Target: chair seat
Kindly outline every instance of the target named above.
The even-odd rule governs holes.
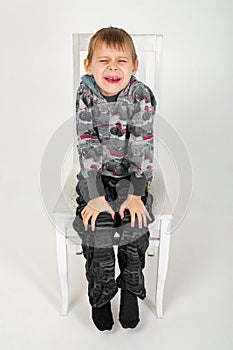
[[[52,214],[62,216],[68,218],[73,218],[76,214],[76,209],[77,205],[76,201],[77,195],[76,191],[77,179],[76,174],[77,176],[78,171],[76,168],[72,168],[68,176],[64,186],[54,209]],[[155,217],[155,219],[163,218],[164,219],[170,219],[172,216],[172,212],[170,203],[169,198],[167,194],[165,185],[163,177],[159,168],[154,171],[153,181],[150,188],[150,193],[153,195],[154,199],[152,210]]]

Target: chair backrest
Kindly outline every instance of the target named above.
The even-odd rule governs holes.
[[[162,60],[163,36],[162,34],[131,34],[139,61],[139,67],[136,76],[137,79],[149,86],[155,95],[158,104],[157,107],[157,113],[159,113],[161,96],[161,82]],[[85,74],[84,66],[83,62],[87,55],[89,40],[93,34],[87,33],[73,33],[73,105],[74,114],[75,116],[76,94],[80,81],[81,76]],[[73,163],[74,167],[78,168],[78,160],[76,146],[76,142],[74,142],[73,157]],[[158,159],[158,142],[156,137],[155,140],[155,158]],[[76,121],[74,117],[74,125],[73,129],[75,141],[77,137],[76,132]]]

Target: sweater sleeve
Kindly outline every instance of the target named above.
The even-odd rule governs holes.
[[[130,111],[129,126],[130,136],[128,146],[128,158],[130,163],[130,167],[129,171],[131,175],[130,179],[132,186],[130,189],[129,193],[141,196],[145,195],[145,190],[147,181],[152,180],[153,174],[154,146],[154,142],[153,127],[156,108],[156,101],[151,89],[142,83],[136,85],[133,91],[133,103],[131,113]]]
[[[93,126],[93,119],[91,105],[90,100],[90,96],[87,96],[85,92],[81,83],[77,92],[76,101],[76,122],[77,144],[77,150],[79,158],[80,167],[80,171],[82,175],[86,180],[90,199],[100,196],[105,196],[105,191],[104,186],[101,177],[100,172],[102,168],[102,146],[98,138],[96,131]]]

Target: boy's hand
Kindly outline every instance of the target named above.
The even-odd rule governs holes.
[[[127,199],[123,202],[120,208],[119,213],[122,219],[124,218],[124,210],[127,209],[130,211],[131,219],[131,227],[134,227],[135,223],[135,214],[137,215],[139,228],[142,228],[142,219],[145,227],[147,226],[147,218],[151,221],[152,219],[149,214],[142,201],[140,196],[129,194],[128,195]]]
[[[82,209],[81,216],[82,216],[85,229],[87,232],[88,226],[88,222],[91,217],[92,217],[91,222],[91,228],[93,232],[95,228],[95,222],[100,212],[106,211],[110,213],[113,219],[115,214],[113,210],[106,200],[104,196],[102,196],[91,199],[83,210]]]

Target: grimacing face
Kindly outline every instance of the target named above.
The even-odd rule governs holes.
[[[93,75],[97,84],[100,88],[101,92],[104,96],[112,96],[117,94],[126,87],[130,80],[131,76],[135,74],[138,68],[138,59],[134,62],[132,61],[132,57],[130,49],[126,47],[123,51],[121,48],[115,49],[106,45],[105,43],[101,43],[95,48],[93,56],[90,63],[86,58],[84,61],[84,67],[88,75]]]

